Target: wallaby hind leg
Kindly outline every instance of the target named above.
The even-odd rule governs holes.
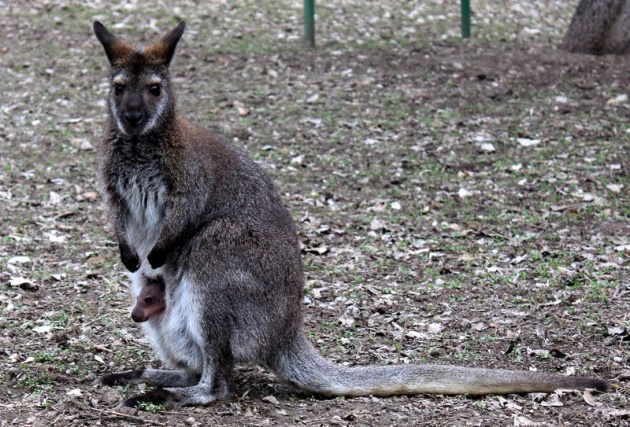
[[[209,381],[203,376],[196,385],[190,386],[159,388],[137,396],[128,399],[123,402],[121,406],[136,407],[142,403],[150,403],[167,407],[171,407],[193,405],[206,405],[225,398],[229,396],[231,381],[231,373],[228,375],[216,375],[213,380]]]
[[[122,402],[119,406],[128,407],[137,407],[142,403],[148,403],[166,406],[175,406],[201,404],[207,404],[225,397],[229,394],[229,382],[224,378],[217,378],[219,381],[205,381],[203,376],[187,374],[183,371],[175,371],[151,369],[142,369],[106,375],[100,379],[102,383],[108,386],[144,383],[159,387],[144,394],[132,397]]]
[[[229,395],[232,381],[233,362],[230,357],[223,357],[219,363],[215,363],[216,358],[206,356],[202,375],[189,374],[184,371],[176,371],[149,369],[130,371],[106,375],[100,380],[105,385],[146,383],[160,388],[128,399],[121,403],[121,406],[136,407],[143,402],[168,407],[190,405],[204,405],[225,398]]]

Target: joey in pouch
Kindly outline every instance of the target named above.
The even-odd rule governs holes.
[[[142,288],[137,298],[136,304],[132,310],[131,316],[134,321],[139,323],[147,321],[154,315],[164,310],[166,306],[164,296],[164,284],[162,280],[158,279],[147,279],[147,283]]]

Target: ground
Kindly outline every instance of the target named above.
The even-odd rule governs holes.
[[[0,169],[0,426],[164,425],[341,426],[630,426],[628,379],[630,375],[630,199],[629,57],[571,55],[557,49],[577,2],[473,2],[473,39],[459,38],[458,2],[385,0],[376,2],[332,0],[317,6],[317,49],[305,51],[301,44],[300,1],[156,1],[112,3],[97,1],[1,2]],[[105,121],[107,59],[90,28],[98,18],[124,39],[142,44],[153,41],[183,18],[189,24],[172,66],[181,114],[217,130],[246,151],[269,172],[299,228],[308,287],[303,307],[309,337],[328,359],[347,364],[433,363],[557,372],[610,379],[617,387],[609,394],[566,392],[483,397],[401,396],[386,398],[323,398],[294,391],[260,367],[240,367],[230,399],[205,407],[171,409],[148,407],[143,411],[114,409],[122,398],[142,392],[141,387],[113,388],[93,384],[104,373],[160,363],[129,314],[132,300],[98,190],[95,148]]]

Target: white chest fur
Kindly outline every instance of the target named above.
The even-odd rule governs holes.
[[[161,179],[155,177],[151,179],[137,175],[130,180],[126,186],[119,183],[118,191],[127,204],[127,215],[124,219],[128,239],[131,245],[136,251],[141,259],[146,258],[155,243],[163,222],[165,207],[165,187]]]

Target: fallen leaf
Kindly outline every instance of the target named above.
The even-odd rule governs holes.
[[[385,224],[376,218],[373,218],[370,224],[370,229],[373,231],[381,231],[385,229]]]
[[[323,255],[329,251],[328,247],[324,245],[320,246],[314,247],[308,247],[303,249],[303,252],[308,253],[319,255]]]
[[[279,405],[279,402],[274,396],[270,395],[262,398],[262,400],[276,405]]]
[[[483,143],[485,144],[481,144],[480,147],[481,151],[488,152],[495,152],[496,150],[493,144],[491,143]]]
[[[561,96],[557,96],[554,98],[556,103],[563,104],[564,104],[568,103],[568,98],[565,96],[559,95]]]
[[[66,392],[67,395],[71,397],[82,397],[83,395],[81,390],[77,388],[75,389],[73,389]]]
[[[346,327],[351,327],[353,324],[354,326],[355,321],[352,317],[346,316],[341,316],[338,320],[340,324],[341,324]]]
[[[431,334],[435,334],[439,333],[442,329],[443,327],[441,324],[437,323],[432,323],[428,325],[427,332]]]
[[[551,394],[547,399],[540,402],[541,406],[554,407],[560,407],[564,406],[558,394]]]
[[[623,335],[626,333],[626,329],[624,327],[620,327],[618,326],[616,327],[609,327],[607,330],[609,335],[613,336],[614,335]]]
[[[517,139],[518,144],[522,146],[523,147],[530,147],[538,144],[542,141],[540,139],[520,138]]]
[[[472,193],[463,188],[461,188],[460,190],[459,188],[458,194],[460,198],[464,198],[470,196],[471,194]]]
[[[304,157],[304,155],[299,155],[291,159],[290,163],[293,165],[302,165]]]
[[[82,195],[85,200],[90,201],[96,201],[98,198],[98,193],[96,192],[86,192]]]
[[[622,94],[610,99],[607,101],[607,105],[617,105],[622,104],[628,102],[628,98],[629,99],[627,94]]]
[[[53,205],[57,204],[61,202],[61,196],[57,193],[53,191],[50,191],[49,196],[49,204]]]
[[[66,241],[66,236],[64,235],[57,235],[55,231],[53,229],[53,232],[45,233],[43,234],[47,236],[51,243],[62,243]]]
[[[524,427],[535,426],[538,424],[537,423],[530,419],[524,416],[515,416],[514,421],[514,427]]]
[[[30,284],[31,282],[30,280],[22,277],[13,277],[9,280],[9,284],[12,286],[16,287],[21,286],[26,284]]]
[[[81,151],[90,151],[94,149],[93,145],[86,139],[83,139],[78,148]]]
[[[416,331],[410,331],[408,332],[407,332],[406,336],[413,339],[418,339],[423,337],[426,335]]]
[[[596,401],[595,399],[589,390],[585,390],[583,393],[583,398],[586,403],[591,406],[600,406],[603,404],[601,403]]]
[[[14,263],[25,264],[31,262],[31,261],[30,257],[26,256],[16,256],[11,258],[7,261],[9,265],[10,264],[16,264]]]
[[[623,187],[623,185],[613,184],[610,184],[606,185],[606,187],[607,189],[615,193],[620,193],[620,192]]]
[[[478,323],[474,323],[471,325],[471,329],[475,331],[482,331],[488,329],[488,325],[483,322],[476,322]]]
[[[625,418],[630,418],[630,410],[621,409],[619,410],[611,410],[605,413],[610,417]]]

